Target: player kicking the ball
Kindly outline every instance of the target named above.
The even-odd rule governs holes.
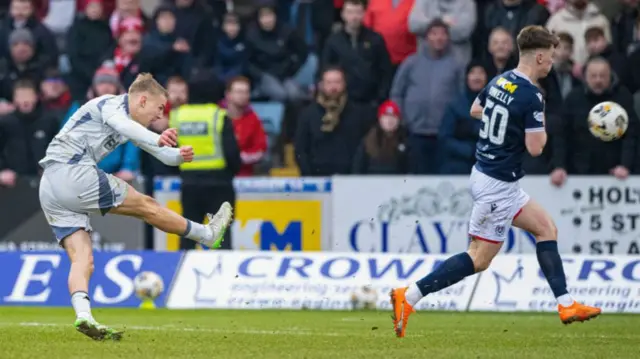
[[[425,296],[450,286],[473,274],[487,269],[493,259],[498,253],[512,225],[527,231],[535,236],[538,262],[557,300],[560,319],[566,324],[576,321],[584,321],[599,316],[601,309],[583,305],[574,301],[568,293],[563,266],[557,247],[557,228],[547,212],[521,189],[518,180],[523,177],[522,161],[525,150],[533,156],[540,156],[547,141],[545,126],[543,97],[536,83],[539,78],[547,77],[552,65],[552,55],[558,42],[555,36],[541,26],[528,26],[523,29],[517,37],[520,59],[517,68],[496,77],[481,91],[471,108],[470,113],[474,118],[483,120],[483,127],[480,131],[476,154],[477,161],[470,176],[470,188],[474,203],[470,218],[469,233],[471,241],[467,251],[450,257],[431,273],[408,287],[392,289],[391,296],[394,329],[398,337],[404,337],[409,316],[414,312],[414,306]]]
[[[158,135],[146,129],[149,124],[162,116],[167,98],[167,91],[148,74],[140,74],[129,88],[128,94],[118,96],[108,95],[96,98],[79,108],[49,145],[45,158],[39,162],[44,171],[40,184],[39,196],[42,208],[57,240],[68,254],[71,264],[68,282],[72,305],[76,313],[75,329],[96,340],[110,339],[119,340],[123,334],[96,322],[91,313],[88,286],[93,270],[92,242],[89,234],[91,230],[89,213],[116,214],[139,218],[163,231],[184,236],[212,248],[218,248],[232,217],[232,209],[229,203],[224,203],[215,215],[209,215],[209,225],[204,225],[192,222],[160,205],[152,198],[138,192],[123,180],[105,173],[95,165],[118,146],[129,140],[167,165],[176,166],[193,160],[194,155],[192,147],[173,148],[177,142],[176,129],[169,129]]]

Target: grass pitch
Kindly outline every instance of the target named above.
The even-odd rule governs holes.
[[[236,359],[330,358],[334,359],[375,358],[395,359],[426,358],[504,358],[512,359],[541,358],[640,358],[640,315],[618,315],[606,314],[592,321],[563,326],[555,314],[512,314],[420,312],[413,315],[407,329],[407,337],[400,339],[394,337],[389,312],[248,311],[231,311],[209,310],[187,311],[121,309],[95,309],[94,316],[101,322],[126,331],[122,342],[95,342],[74,331],[72,324],[74,318],[72,308],[18,308],[0,307],[0,359],[27,358],[63,359],[86,358],[148,358],[153,359],[180,358],[188,359],[213,358]]]

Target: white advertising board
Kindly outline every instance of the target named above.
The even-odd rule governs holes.
[[[298,309],[351,310],[352,295],[365,286],[372,288],[378,297],[375,302],[378,310],[391,310],[388,295],[391,288],[410,284],[427,275],[447,257],[438,255],[307,252],[191,251],[186,254],[176,275],[166,305],[173,309],[210,308],[243,309]],[[557,303],[540,269],[535,255],[507,255],[498,255],[488,270],[467,278],[451,287],[427,296],[416,306],[417,310],[487,311],[556,311]],[[567,256],[563,258],[569,293],[579,302],[600,307],[606,312],[640,313],[640,259],[633,256]]]
[[[582,303],[599,307],[605,312],[640,312],[640,258],[630,256],[598,257],[569,256],[563,259],[568,291],[574,298]],[[492,262],[491,267],[480,276],[478,287],[473,296],[470,308],[473,311],[557,311],[557,304],[544,276],[541,272],[535,255],[517,256],[508,255],[498,257]]]
[[[467,176],[395,177],[365,177],[342,176],[333,178],[332,193],[332,250],[342,252],[430,253],[437,254],[465,251],[468,243],[468,221],[473,202],[469,192]],[[623,254],[640,255],[640,179],[635,177],[620,181],[612,177],[597,176],[589,177],[571,177],[562,188],[552,187],[547,176],[525,177],[521,182],[523,188],[551,214],[559,230],[559,247],[562,254]],[[513,227],[501,251],[508,253],[535,253],[535,239],[529,233]]]
[[[293,309],[310,309],[343,310],[351,309],[352,294],[365,286],[369,286],[377,292],[377,309],[390,309],[388,294],[391,288],[406,285],[423,277],[446,257],[440,256],[376,254],[353,254],[322,252],[258,252],[238,251],[234,252],[199,251],[187,253],[177,274],[166,307],[177,309],[190,308]],[[472,276],[449,288],[424,299],[416,309],[454,310],[462,311],[467,309],[478,276]]]

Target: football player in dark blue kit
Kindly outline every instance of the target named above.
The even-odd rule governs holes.
[[[470,176],[470,189],[474,202],[469,225],[470,244],[467,251],[450,257],[430,274],[407,287],[393,289],[390,294],[394,312],[393,320],[397,337],[404,337],[409,316],[415,311],[414,307],[423,297],[452,285],[469,276],[488,268],[492,260],[499,252],[511,226],[523,229],[535,236],[538,262],[558,303],[558,310],[561,321],[566,324],[576,321],[584,321],[599,316],[601,309],[577,303],[568,293],[564,271],[557,244],[557,228],[547,212],[521,189],[519,179],[523,177],[522,162],[526,151],[533,156],[540,156],[548,138],[545,131],[544,100],[537,83],[538,79],[546,77],[552,67],[552,57],[558,39],[546,29],[540,26],[528,26],[521,30],[517,38],[520,58],[517,68],[497,76],[481,91],[470,110],[471,116],[483,122],[479,135],[476,154],[477,161]]]

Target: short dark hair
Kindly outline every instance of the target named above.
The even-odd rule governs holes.
[[[250,86],[251,86],[251,82],[247,77],[243,76],[235,76],[228,81],[226,85],[226,91],[230,91],[235,83],[245,83]]]
[[[38,92],[38,88],[36,87],[35,82],[30,79],[26,78],[22,78],[24,79],[19,79],[15,82],[13,86],[13,90],[14,92],[20,89],[30,89],[37,93]]]
[[[587,29],[584,34],[585,41],[590,41],[596,39],[600,37],[605,37],[605,33],[602,27],[596,26],[592,26]]]
[[[448,24],[441,19],[440,18],[436,18],[428,24],[426,28],[424,33],[425,35],[429,33],[432,29],[437,28],[443,28],[447,33],[449,32],[449,28]]]
[[[517,44],[520,52],[524,52],[541,49],[548,49],[553,46],[554,47],[558,46],[559,41],[556,35],[555,35],[545,28],[538,25],[531,25],[523,28],[517,36]]]
[[[574,40],[573,36],[566,32],[561,32],[557,34],[559,41],[560,42],[564,42],[570,45],[570,46],[574,46]]]
[[[325,74],[333,71],[340,72],[345,79],[346,79],[344,70],[342,67],[335,65],[331,65],[322,69],[322,70],[320,73],[320,78],[321,80],[324,79]]]
[[[366,7],[365,1],[363,0],[345,0],[343,6],[348,4],[357,6],[361,6]]]

